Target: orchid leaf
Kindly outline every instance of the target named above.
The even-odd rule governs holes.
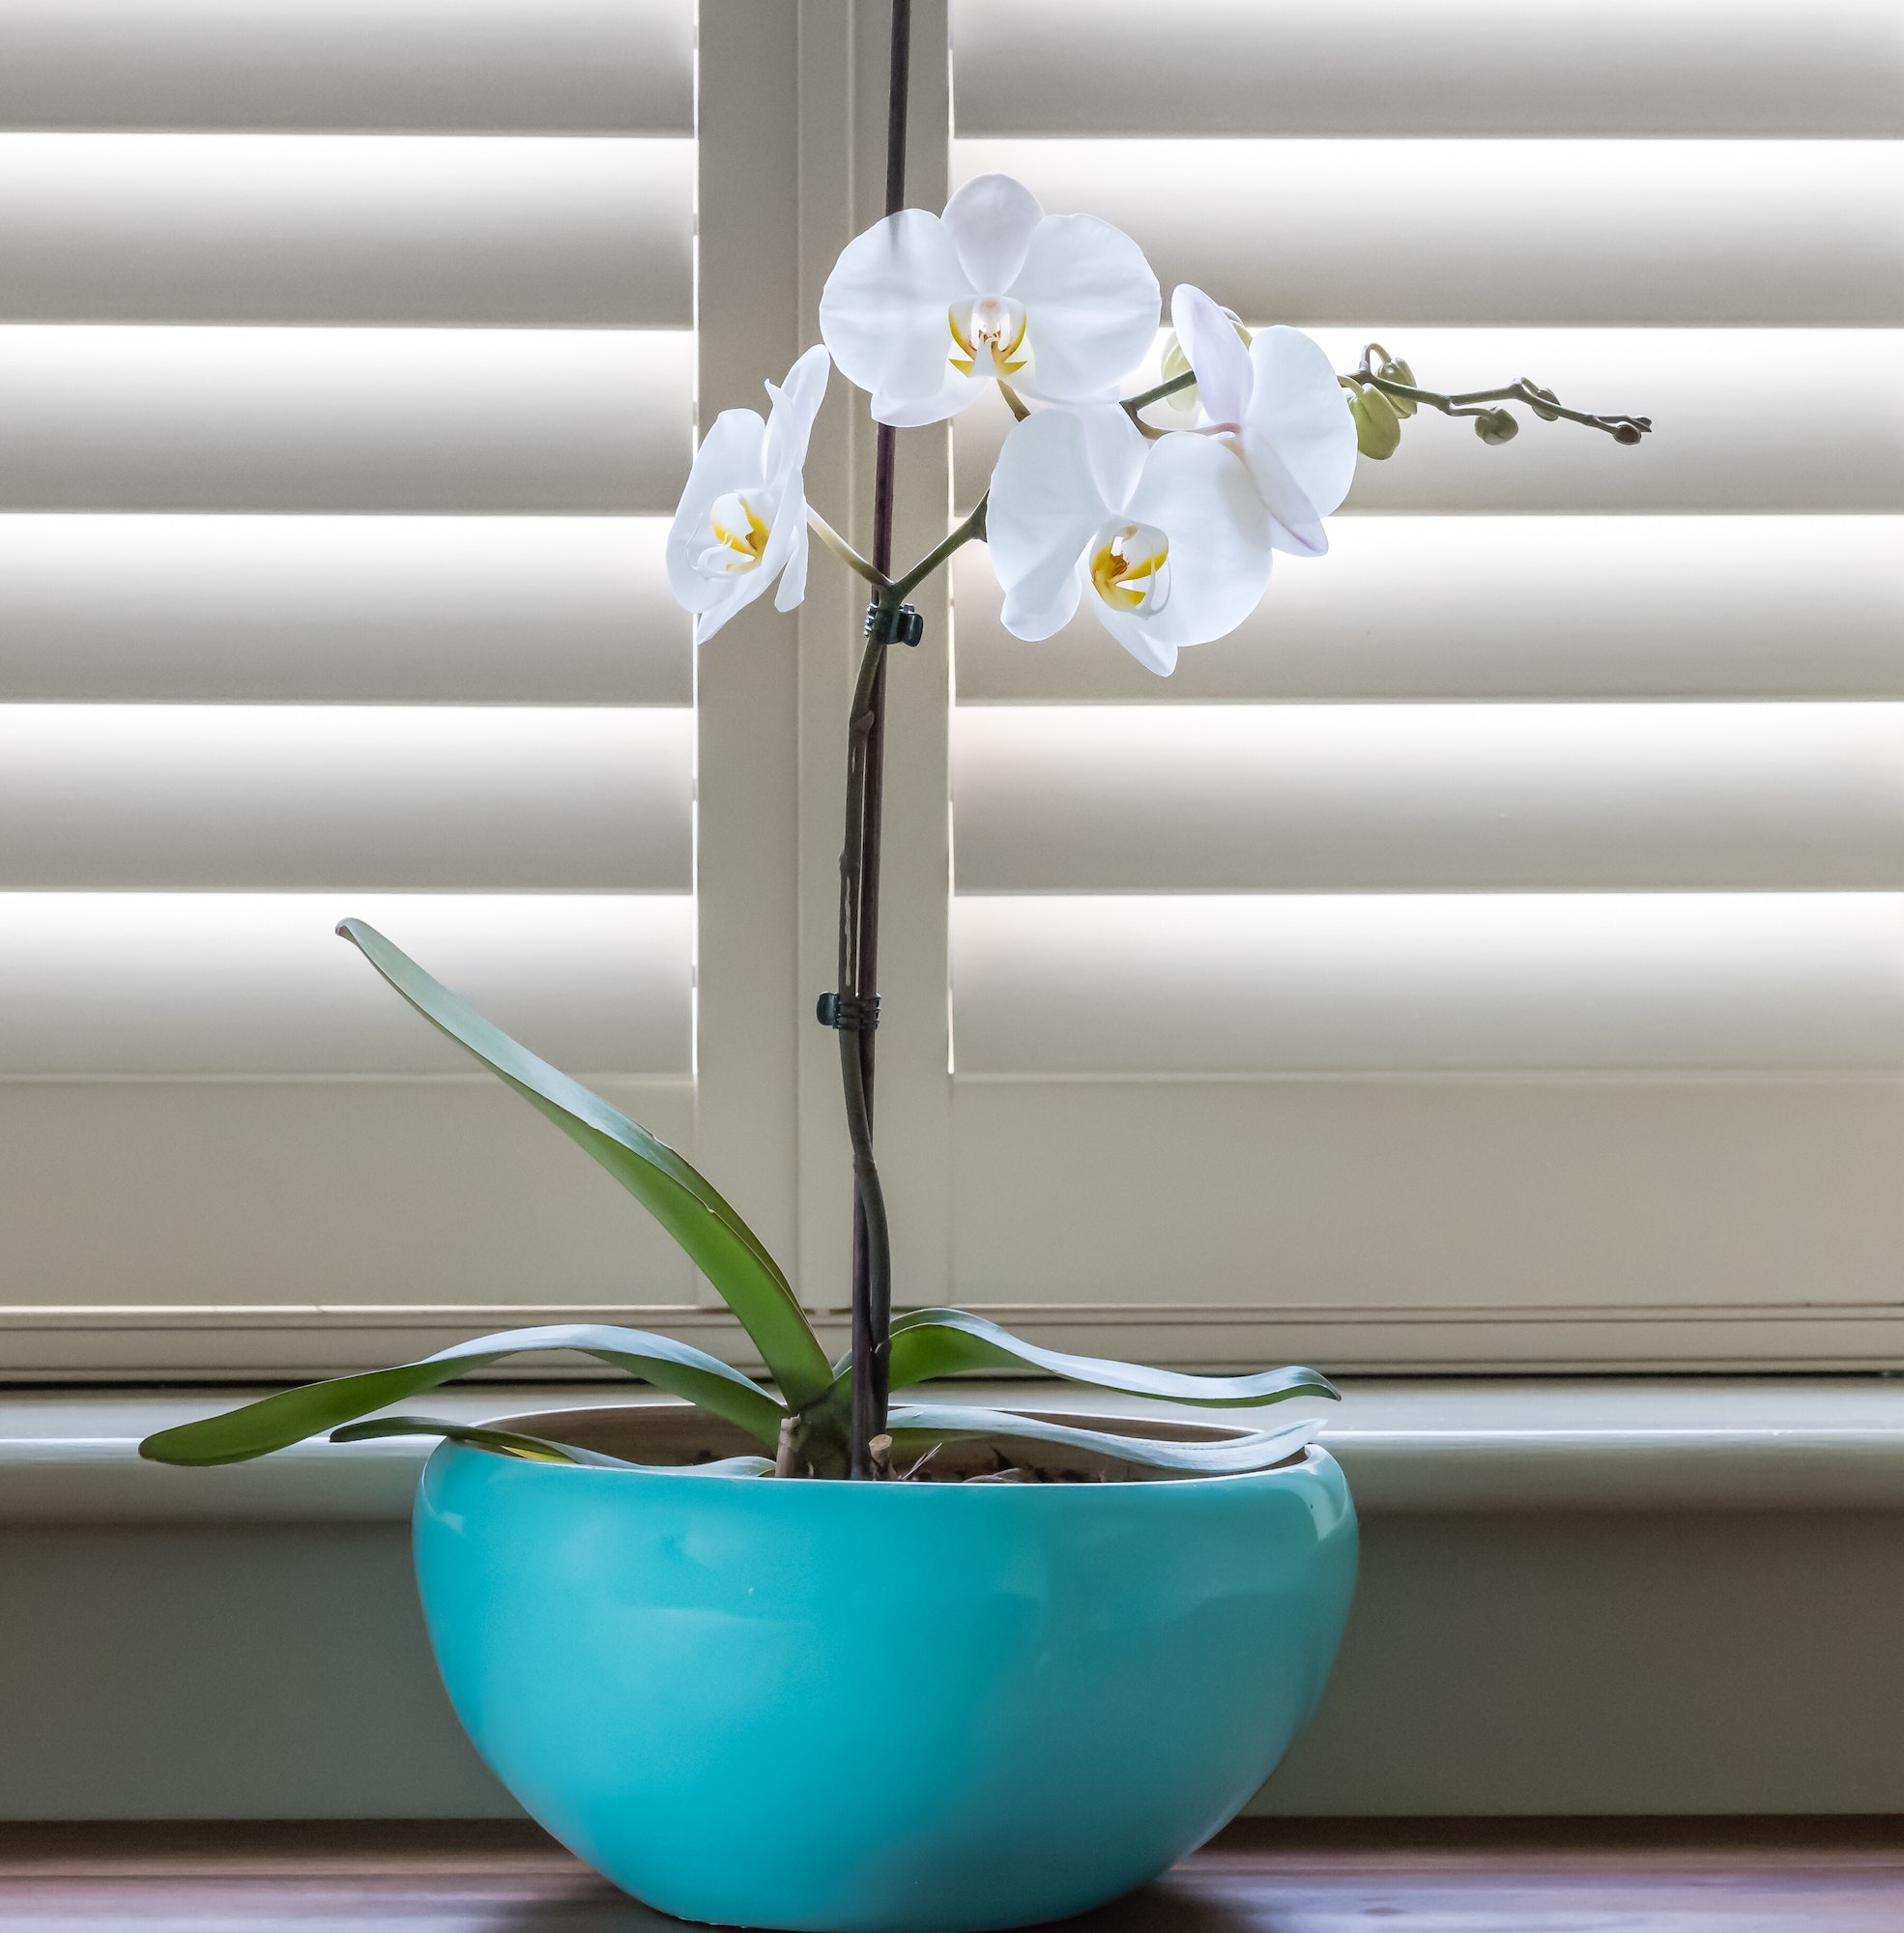
[[[424,1417],[401,1416],[370,1419],[337,1428],[328,1439],[336,1444],[403,1436],[433,1436],[526,1460],[640,1471],[648,1474],[763,1475],[772,1471],[772,1460],[759,1456],[737,1456],[696,1464],[649,1465],[523,1433]]]
[[[1339,1399],[1339,1392],[1328,1379],[1313,1370],[1292,1367],[1243,1376],[1204,1376],[1054,1351],[1024,1342],[985,1318],[955,1309],[925,1309],[896,1316],[892,1326],[890,1387],[901,1388],[962,1372],[1026,1370],[1121,1393],[1207,1407],[1261,1406],[1302,1396]]]
[[[887,1416],[896,1459],[920,1454],[947,1440],[1016,1440],[1085,1451],[1162,1470],[1206,1476],[1256,1471],[1286,1460],[1303,1449],[1321,1428],[1319,1419],[1303,1419],[1270,1430],[1247,1432],[1211,1440],[1186,1441],[1117,1433],[1114,1429],[1084,1428],[1008,1411],[958,1404],[892,1404]]]
[[[772,1397],[741,1372],[694,1346],[647,1332],[601,1325],[553,1325],[505,1332],[472,1340],[412,1364],[319,1382],[273,1395],[222,1415],[158,1432],[140,1444],[140,1456],[160,1462],[204,1466],[247,1460],[355,1420],[525,1350],[567,1349],[586,1353],[740,1427],[757,1439],[775,1446],[785,1410]]]
[[[370,1419],[342,1427],[331,1432],[328,1441],[336,1445],[375,1439],[413,1436],[437,1437],[524,1460],[564,1464],[616,1465],[620,1459],[519,1432],[420,1416],[401,1416]]]
[[[354,942],[389,984],[426,1019],[473,1054],[593,1158],[649,1211],[718,1291],[748,1334],[790,1402],[798,1407],[827,1389],[832,1371],[790,1284],[763,1244],[733,1208],[691,1165],[618,1110],[508,1037],[364,922],[346,918],[336,930]]]

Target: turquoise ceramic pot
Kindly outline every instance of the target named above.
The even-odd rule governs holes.
[[[1356,1568],[1357,1525],[1341,1469],[1324,1452],[1269,1472],[1190,1481],[1033,1485],[852,1485],[529,1463],[445,1443],[425,1466],[414,1521],[419,1591],[445,1685],[476,1746],[527,1811],[588,1862],[647,1903],[689,1920],[832,1933],[965,1933],[1067,1917],[1153,1877],[1229,1821],[1276,1765],[1319,1696],[1346,1616]]]

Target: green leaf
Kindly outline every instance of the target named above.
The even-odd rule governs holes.
[[[737,1370],[691,1345],[644,1332],[602,1325],[551,1325],[495,1334],[464,1342],[415,1363],[320,1382],[275,1394],[222,1415],[159,1432],[140,1443],[140,1456],[160,1462],[204,1466],[247,1460],[353,1421],[506,1357],[532,1350],[568,1349],[587,1353],[735,1424],[767,1445],[776,1445],[784,1410],[774,1399]]]
[[[425,1417],[401,1416],[374,1419],[344,1426],[331,1432],[328,1442],[350,1443],[380,1438],[414,1436],[439,1437],[523,1460],[567,1464],[613,1465],[621,1460],[524,1433]]]
[[[928,1309],[904,1313],[893,1320],[890,1386],[903,1389],[934,1378],[970,1371],[1033,1370],[1079,1383],[1187,1404],[1216,1407],[1256,1406],[1309,1395],[1339,1400],[1339,1392],[1327,1378],[1308,1368],[1292,1367],[1243,1376],[1204,1376],[1057,1352],[1020,1340],[995,1323],[958,1309]]]
[[[824,1390],[832,1378],[829,1365],[789,1283],[760,1240],[707,1181],[681,1157],[586,1087],[527,1051],[437,981],[380,934],[360,920],[346,919],[337,928],[417,1011],[476,1057],[600,1164],[649,1211],[718,1291],[746,1330],[791,1404],[797,1407]]]
[[[1317,1419],[1305,1419],[1278,1428],[1200,1442],[1142,1437],[1049,1422],[1013,1412],[952,1404],[894,1404],[887,1414],[895,1459],[923,1454],[937,1443],[951,1440],[1011,1440],[1084,1450],[1157,1469],[1208,1476],[1258,1470],[1284,1461],[1303,1448],[1321,1427]]]
[[[518,1432],[424,1417],[400,1416],[366,1420],[332,1430],[329,1440],[335,1444],[403,1436],[433,1436],[525,1460],[639,1471],[649,1474],[763,1475],[772,1471],[772,1460],[757,1456],[740,1456],[687,1465],[648,1465]]]

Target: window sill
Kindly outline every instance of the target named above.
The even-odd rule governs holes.
[[[1904,1380],[1847,1375],[1841,1378],[1351,1380],[1321,1439],[1342,1463],[1364,1515],[1525,1511],[1717,1511],[1904,1509]],[[252,1463],[204,1470],[178,1470],[140,1460],[136,1445],[145,1434],[245,1399],[255,1392],[12,1392],[0,1396],[0,1523],[403,1521],[429,1441],[404,1438],[346,1446],[307,1443]],[[624,1387],[563,1384],[541,1387],[489,1386],[431,1395],[431,1412],[470,1420],[552,1407],[653,1399]],[[1101,1413],[1160,1411],[1164,1407],[1055,1384],[964,1385],[957,1396]]]

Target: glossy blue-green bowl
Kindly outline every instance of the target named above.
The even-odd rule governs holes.
[[[415,1549],[422,1602],[446,1688],[476,1748],[528,1812],[584,1860],[648,1904],[689,1920],[831,1933],[966,1933],[1066,1917],[1115,1896],[1168,1867],[1228,1821],[1269,1774],[1318,1699],[1341,1631],[1356,1572],[1356,1521],[1340,1467],[1322,1451],[1268,1472],[1188,1481],[1018,1485],[858,1485],[530,1463],[446,1443],[427,1461],[415,1513]],[[591,1441],[546,1417],[510,1421],[539,1433]]]

